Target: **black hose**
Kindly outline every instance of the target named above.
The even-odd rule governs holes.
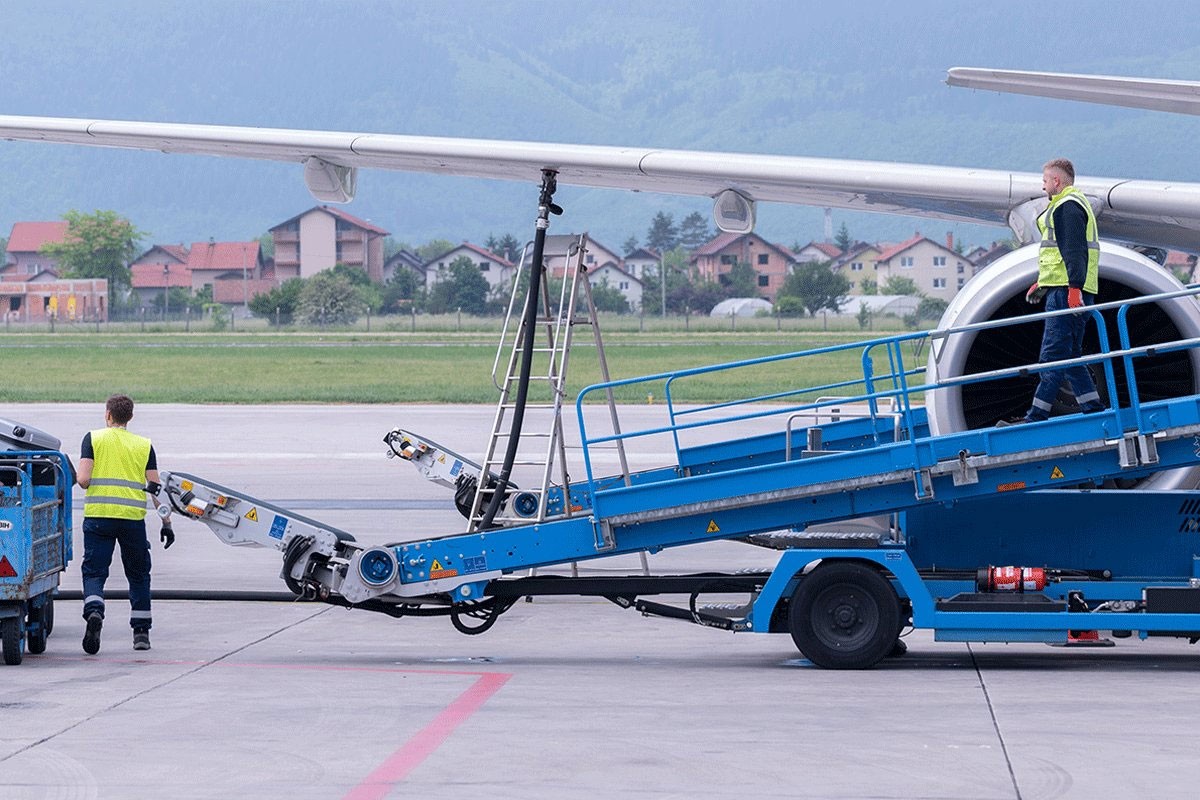
[[[527,398],[532,366],[540,287],[543,269],[544,246],[550,213],[561,213],[561,209],[552,203],[552,197],[556,187],[556,173],[551,170],[543,170],[543,175],[529,284],[523,316],[522,328],[523,334],[520,371],[511,427],[503,463],[487,507],[477,527],[479,531],[490,528],[509,488],[512,469],[518,450]],[[486,490],[486,484],[480,484]]]

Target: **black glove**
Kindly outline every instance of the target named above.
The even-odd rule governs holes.
[[[169,521],[163,521],[160,533],[160,540],[163,542],[164,550],[168,549],[175,543],[175,535],[172,527]]]

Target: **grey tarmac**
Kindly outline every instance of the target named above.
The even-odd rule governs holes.
[[[906,636],[910,652],[863,673],[818,670],[800,656],[787,635],[731,634],[676,621],[641,616],[602,600],[557,598],[518,603],[484,636],[464,637],[442,619],[402,619],[311,604],[157,600],[152,651],[133,652],[124,601],[110,599],[100,654],[84,655],[79,602],[60,601],[46,653],[0,669],[0,796],[6,800],[177,798],[559,798],[1191,798],[1200,768],[1191,718],[1200,651],[1178,640],[1120,641],[1114,649],[1070,650],[1034,645],[936,643],[924,630]],[[145,406],[138,406],[131,429],[153,437],[162,467],[196,474],[292,508],[377,544],[462,530],[446,489],[423,480],[409,464],[384,459],[383,433],[400,425],[478,459],[494,412],[479,406]],[[178,519],[176,546],[162,552],[151,520],[156,589],[282,591],[278,552],[224,546],[201,525]],[[772,553],[732,542],[667,550],[648,559],[655,573],[771,567]],[[84,432],[103,423],[101,405],[6,405],[0,414],[54,433],[74,459]],[[581,563],[583,575],[638,571],[636,556]],[[64,588],[78,590],[82,543],[76,533],[76,558],[64,577]],[[662,407],[623,407],[622,418],[647,419]],[[109,587],[126,585],[117,566]]]

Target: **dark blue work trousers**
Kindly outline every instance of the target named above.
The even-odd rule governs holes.
[[[112,518],[85,518],[82,525],[85,552],[81,570],[82,574],[84,601],[83,614],[85,618],[95,611],[104,616],[104,586],[108,577],[115,546],[119,543],[124,571],[128,581],[131,610],[130,625],[135,630],[150,630],[152,621],[150,581],[151,565],[150,547],[144,521]]]
[[[1048,419],[1063,381],[1067,381],[1081,409],[1086,412],[1098,411],[1103,407],[1091,376],[1086,366],[1079,365],[1062,369],[1042,371],[1027,418],[1033,422]],[[1039,359],[1039,364],[1081,357],[1083,340],[1090,315],[1084,312],[1071,315],[1063,315],[1046,319]],[[1054,287],[1049,289],[1045,297],[1045,312],[1056,311],[1068,308],[1068,287]],[[1093,304],[1094,296],[1083,291],[1082,296],[1085,306]]]

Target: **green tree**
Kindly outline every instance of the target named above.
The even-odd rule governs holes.
[[[497,246],[500,248],[492,251],[515,264],[521,257],[523,246],[521,242],[514,236],[510,234],[506,234],[500,238]]]
[[[679,234],[672,216],[660,211],[655,216],[647,233],[646,246],[662,253],[674,248],[678,244]]]
[[[814,315],[822,309],[836,311],[850,291],[850,281],[842,274],[833,270],[830,261],[823,262],[807,262],[797,265],[787,276],[778,294],[798,298],[809,313]]]
[[[382,308],[383,312],[404,313],[410,310],[417,304],[421,287],[421,281],[414,271],[406,267],[398,267],[390,279],[383,287]]]
[[[835,237],[834,243],[843,253],[849,250],[853,243],[850,233],[846,224],[843,222],[840,226]]]
[[[389,259],[398,253],[403,250],[412,250],[407,243],[401,241],[391,236],[386,236],[383,241],[383,256],[385,261]]]
[[[259,238],[260,251],[263,259],[273,259],[275,252],[274,236],[269,232],[262,234]]]
[[[860,328],[864,330],[867,329],[871,322],[872,318],[872,313],[867,304],[860,301],[859,308],[856,318]]]
[[[0,237],[0,254],[6,253],[7,249],[7,245],[8,239],[5,237]]]
[[[917,309],[917,315],[919,319],[938,320],[942,317],[948,306],[948,301],[939,298],[929,297],[923,297],[920,302]]]
[[[474,314],[481,314],[485,312],[490,286],[476,265],[467,256],[460,256],[450,263],[447,268],[439,272],[437,282],[428,290],[427,309],[432,313],[447,313],[459,309]]]
[[[372,312],[378,312],[383,306],[383,294],[379,287],[372,283],[365,269],[356,266],[352,266],[339,262],[330,271],[335,275],[343,277],[356,287],[360,294],[364,307]]]
[[[862,295],[878,295],[878,284],[875,278],[871,277],[864,277],[859,282],[860,291]]]
[[[359,287],[355,286],[344,274],[337,274],[332,269],[321,271],[304,281],[297,307],[296,315],[299,320],[307,324],[353,324],[366,309]]]
[[[617,313],[626,313],[630,310],[628,301],[618,288],[609,285],[606,275],[601,282],[592,285],[591,292],[593,301],[598,311]]]
[[[638,249],[639,245],[637,237],[632,235],[627,238],[622,246],[623,252],[625,256],[629,256]]]
[[[698,212],[692,212],[680,222],[678,244],[688,251],[694,251],[707,242],[713,237],[706,218]]]
[[[299,305],[305,282],[302,278],[290,278],[268,292],[255,295],[249,302],[249,307],[258,317],[267,319],[271,325],[287,325],[292,323]]]
[[[728,280],[726,287],[728,297],[759,297],[758,276],[751,263],[738,260],[733,264],[728,275]]]
[[[41,252],[57,259],[64,277],[79,278],[100,278],[108,280],[108,307],[113,308],[115,298],[124,297],[130,288],[131,276],[129,262],[137,255],[139,242],[144,234],[133,226],[131,222],[112,211],[97,211],[91,215],[72,210],[62,217],[69,223],[64,241],[43,245]]]
[[[889,276],[880,288],[880,293],[886,295],[897,295],[916,296],[920,294],[917,286],[914,280],[903,276]]]
[[[442,239],[435,239],[417,248],[416,253],[424,264],[437,257],[447,253],[456,247],[455,243]]]

